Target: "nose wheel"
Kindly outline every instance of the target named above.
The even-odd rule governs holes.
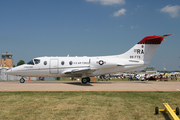
[[[20,83],[24,83],[25,81],[24,77],[23,79],[22,77],[20,80]]]

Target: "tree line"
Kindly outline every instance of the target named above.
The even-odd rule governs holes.
[[[20,60],[17,64],[16,66],[19,66],[25,64],[24,60]],[[15,67],[15,66],[16,65],[12,66]]]

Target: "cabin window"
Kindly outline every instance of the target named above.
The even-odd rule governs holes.
[[[64,65],[65,62],[63,61],[62,60],[61,65]]]
[[[31,65],[35,65],[34,64],[33,60],[29,61],[27,64]]]
[[[34,59],[35,64],[39,64],[40,62],[40,60],[38,59]]]
[[[47,61],[44,61],[44,65],[47,65]]]
[[[72,61],[71,62],[70,60],[69,65],[72,65]]]

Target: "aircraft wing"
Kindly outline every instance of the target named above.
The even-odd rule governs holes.
[[[125,66],[125,65],[121,63],[117,63],[117,66]]]
[[[62,72],[65,74],[83,74],[85,72],[91,73],[95,71],[95,69],[92,69],[88,67],[89,68],[77,68],[69,69],[69,70]]]

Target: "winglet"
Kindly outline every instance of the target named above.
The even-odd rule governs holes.
[[[168,35],[158,36],[156,35],[152,36],[148,36],[144,38],[139,42],[137,43],[140,44],[161,44],[162,40],[163,42],[164,37],[171,36],[174,34],[166,34]]]

